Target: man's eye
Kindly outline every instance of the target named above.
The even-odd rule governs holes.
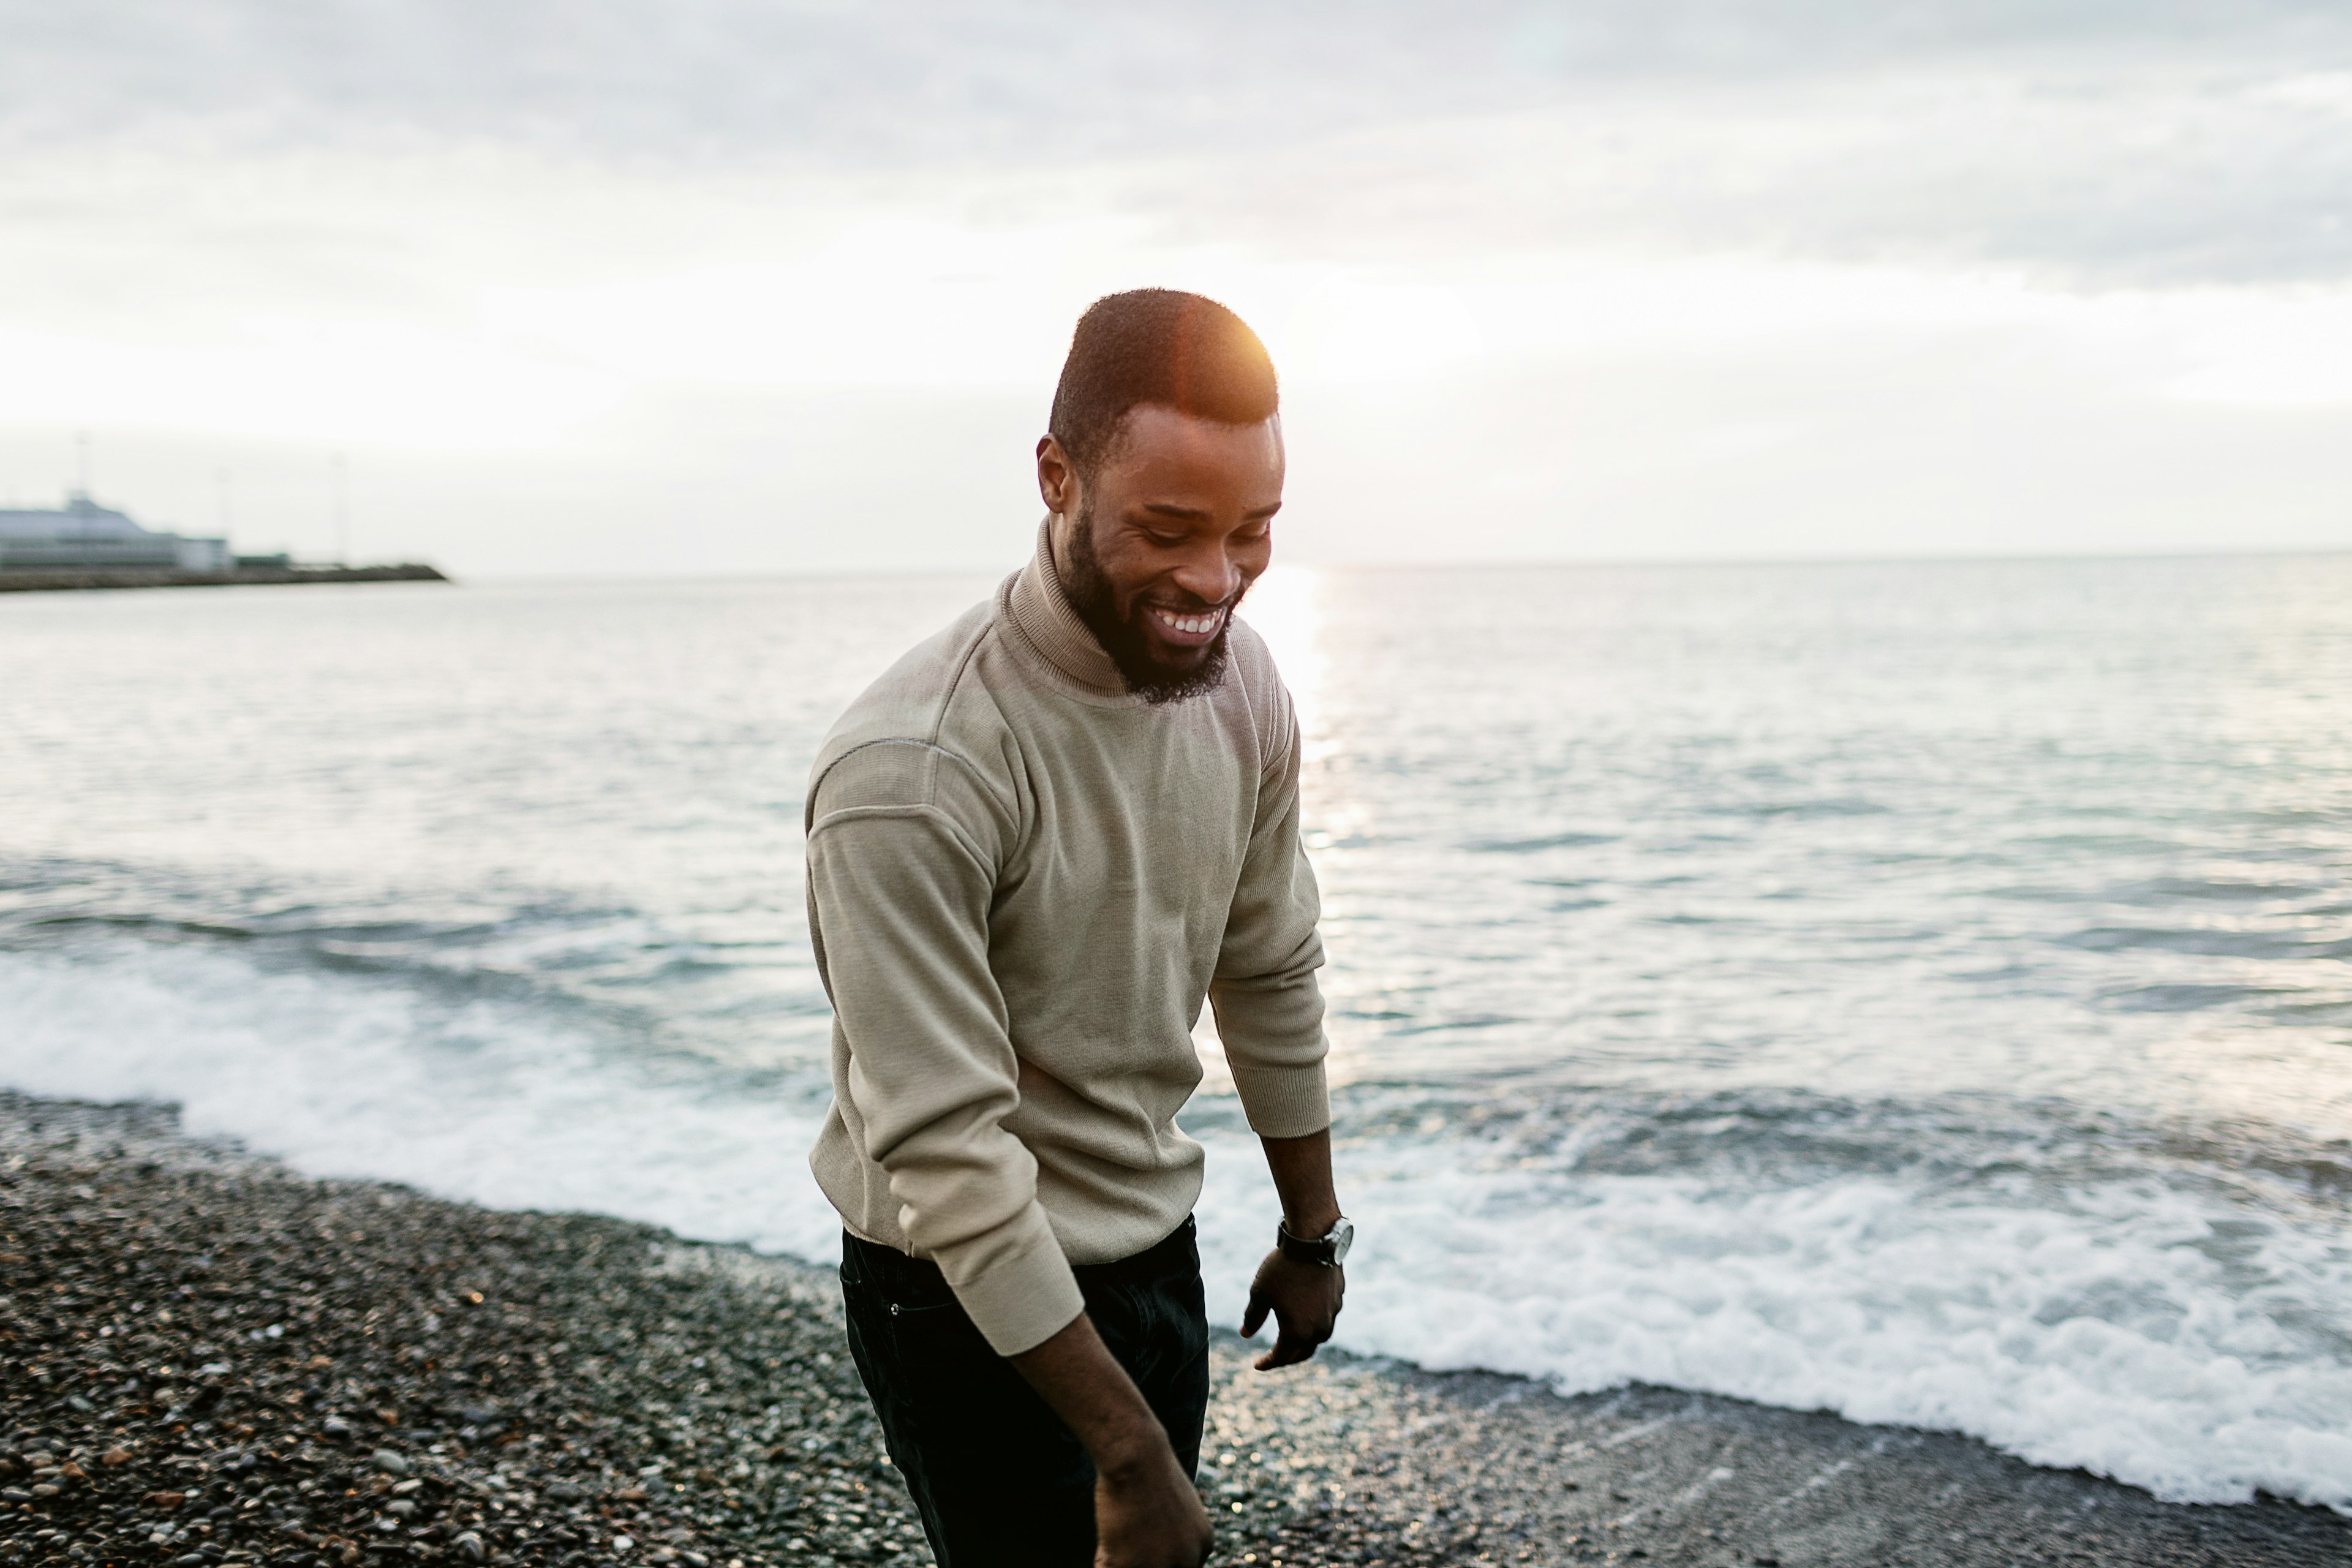
[[[1163,547],[1174,547],[1183,542],[1185,535],[1181,534],[1168,533],[1154,530],[1146,530],[1147,536],[1155,543]]]

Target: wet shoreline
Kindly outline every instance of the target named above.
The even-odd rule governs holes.
[[[184,1136],[167,1108],[85,1106],[0,1093],[0,1561],[154,1563],[647,1563],[715,1568],[929,1562],[841,1343],[827,1272],[591,1215],[495,1213],[377,1183],[310,1180],[233,1148]],[[1249,1373],[1244,1345],[1222,1338],[1201,1485],[1221,1523],[1219,1564],[1559,1563],[2302,1564],[2352,1560],[2352,1520],[2287,1503],[2188,1508],[2080,1473],[2040,1469],[1969,1440],[1648,1387],[1563,1399],[1523,1380],[1333,1357],[1278,1376]]]

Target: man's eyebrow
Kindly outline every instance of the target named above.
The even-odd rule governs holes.
[[[1180,521],[1200,521],[1211,516],[1206,510],[1189,508],[1170,502],[1143,502],[1139,510],[1151,515]],[[1245,521],[1269,519],[1278,512],[1282,503],[1276,503],[1244,513]]]

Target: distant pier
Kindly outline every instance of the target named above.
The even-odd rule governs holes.
[[[192,537],[144,527],[119,508],[100,505],[84,489],[75,489],[60,509],[0,508],[0,592],[418,581],[447,582],[439,569],[420,563],[361,566],[297,563],[289,553],[236,554],[226,537]]]
[[[134,567],[49,568],[18,571],[0,570],[0,593],[38,591],[226,586],[229,585],[451,581],[439,569],[426,563],[406,563],[367,566],[284,565],[236,566],[226,570],[205,571]]]

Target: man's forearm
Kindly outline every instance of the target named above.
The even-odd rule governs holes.
[[[1262,1145],[1283,1209],[1285,1221],[1292,1235],[1308,1239],[1323,1237],[1341,1216],[1332,1173],[1328,1129],[1301,1137],[1286,1139],[1262,1138]]]
[[[1110,1353],[1084,1313],[1045,1342],[1008,1359],[1079,1438],[1097,1468],[1096,1514],[1099,1563],[1114,1568],[1199,1568],[1212,1544],[1211,1526],[1199,1494],[1176,1457],[1169,1436],[1127,1373]]]
[[[1148,1467],[1171,1451],[1166,1433],[1130,1377],[1108,1350],[1087,1315],[1083,1314],[1035,1348],[1007,1358],[1084,1445],[1100,1472],[1113,1477]]]

